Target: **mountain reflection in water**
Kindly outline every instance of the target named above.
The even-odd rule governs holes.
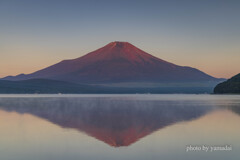
[[[123,99],[114,97],[69,97],[53,98],[45,97],[39,98],[0,98],[0,109],[11,112],[13,111],[22,114],[27,113],[41,118],[65,128],[75,129],[106,143],[113,147],[128,146],[134,143],[140,139],[158,130],[175,123],[196,119],[217,108],[213,103],[213,105],[206,103],[198,103],[189,101],[189,103],[184,102],[184,105],[181,104],[181,101],[161,100],[132,99],[128,98]]]

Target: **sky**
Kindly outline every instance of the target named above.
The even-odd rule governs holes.
[[[56,63],[62,60],[77,58],[101,47],[113,41],[122,41],[129,42],[141,49],[155,56],[167,61],[183,66],[191,66],[218,78],[229,78],[240,72],[240,1],[236,0],[167,0],[163,1],[159,0],[57,0],[0,0],[0,77],[4,77],[10,75],[17,75],[23,73],[28,74]]]

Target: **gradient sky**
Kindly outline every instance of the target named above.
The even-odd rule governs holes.
[[[228,78],[240,72],[240,1],[236,0],[174,0],[164,0],[166,1],[157,0],[96,0],[0,0],[0,77],[11,75],[16,75],[22,73],[30,73],[58,62],[64,59],[69,59],[76,58],[101,47],[112,41],[127,41],[147,52],[162,59],[179,65],[195,67],[213,76],[221,78]]]

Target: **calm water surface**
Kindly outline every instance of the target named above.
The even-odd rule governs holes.
[[[0,160],[161,160],[229,160],[240,160],[240,95],[0,95]],[[195,146],[230,146],[232,150],[226,151],[190,151],[186,152],[186,147],[190,145]]]

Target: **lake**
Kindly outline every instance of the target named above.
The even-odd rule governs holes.
[[[0,95],[0,160],[161,160],[224,160],[228,159],[235,160],[239,160],[240,156],[240,95],[211,95],[205,94],[201,95],[181,94],[152,94],[94,95],[35,95]]]

